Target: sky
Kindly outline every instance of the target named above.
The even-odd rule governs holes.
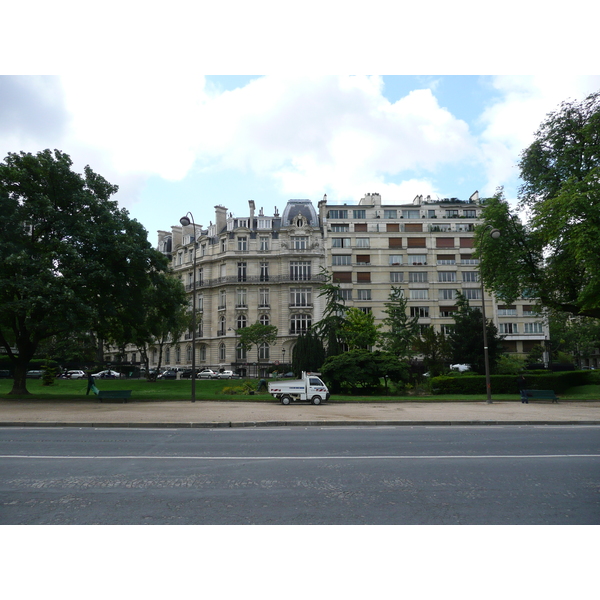
[[[316,204],[326,193],[330,203],[357,202],[367,192],[380,192],[384,203],[409,203],[418,194],[466,199],[476,190],[485,197],[503,185],[508,200],[516,198],[519,182],[517,164],[520,152],[533,141],[533,136],[546,114],[557,109],[562,100],[581,99],[600,88],[600,76],[566,75],[515,76],[443,75],[404,76],[322,75],[208,76],[192,72],[183,74],[20,75],[0,76],[0,150],[3,159],[10,152],[35,152],[54,147],[70,155],[78,172],[87,164],[120,189],[114,198],[148,229],[150,242],[156,243],[156,231],[176,225],[182,215],[191,212],[196,223],[206,226],[214,219],[214,206],[221,203],[236,216],[248,215],[248,199],[271,215],[276,205],[281,211],[289,198],[308,198]]]

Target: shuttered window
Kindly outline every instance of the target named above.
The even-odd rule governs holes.
[[[357,282],[359,283],[366,282],[370,282],[371,280],[371,273],[369,272],[357,272]]]
[[[336,272],[334,271],[332,275],[334,284],[335,283],[352,283],[352,274],[350,271],[346,272]]]
[[[414,238],[408,238],[407,243],[407,247],[411,248],[420,247],[426,247],[426,238],[416,237]]]
[[[402,248],[402,238],[400,237],[396,237],[392,238],[389,238],[389,248]]]
[[[389,232],[399,232],[400,230],[399,223],[387,223],[386,226],[386,231]]]
[[[453,248],[454,246],[454,238],[441,237],[437,237],[436,240],[436,248]]]
[[[408,232],[421,232],[423,231],[423,227],[422,223],[409,223],[405,224],[405,231]]]

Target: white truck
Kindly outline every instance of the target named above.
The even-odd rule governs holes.
[[[292,402],[303,401],[311,401],[313,405],[318,405],[329,399],[330,394],[328,388],[319,377],[320,373],[302,372],[302,378],[298,380],[269,382],[268,386],[268,390],[271,395],[280,400],[282,404],[288,405]]]

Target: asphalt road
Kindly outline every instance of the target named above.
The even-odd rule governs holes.
[[[582,426],[322,427],[211,429],[0,428],[0,524],[569,524],[600,524],[600,426]]]

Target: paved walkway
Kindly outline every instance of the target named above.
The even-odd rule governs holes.
[[[275,402],[196,402],[182,401],[114,403],[101,403],[93,400],[76,402],[64,401],[59,402],[0,400],[0,426],[41,426],[188,427],[300,426],[397,425],[535,424],[600,424],[600,402],[532,402],[528,404],[518,402],[495,402],[489,405],[484,402],[413,402],[368,404],[332,403],[316,406],[305,404],[285,406]]]

